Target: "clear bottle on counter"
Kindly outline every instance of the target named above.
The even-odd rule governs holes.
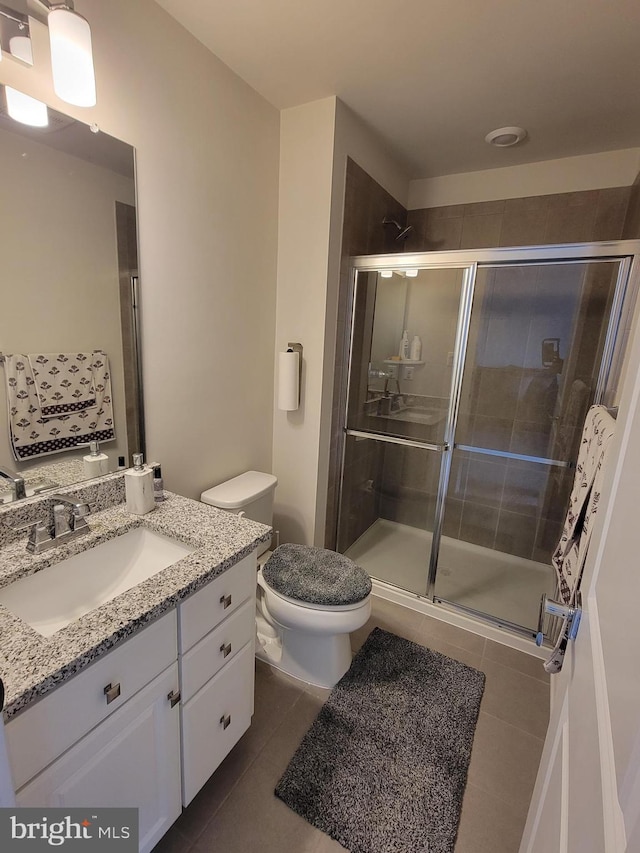
[[[154,499],[157,504],[165,500],[163,480],[160,464],[157,463],[153,465],[153,477]]]

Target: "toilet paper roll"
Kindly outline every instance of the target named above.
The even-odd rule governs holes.
[[[299,353],[294,351],[279,352],[278,377],[278,408],[283,411],[292,411],[298,409],[299,405]]]

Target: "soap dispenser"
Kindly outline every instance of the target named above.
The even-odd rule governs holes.
[[[92,441],[89,443],[90,451],[89,455],[83,456],[83,462],[84,474],[86,478],[91,478],[100,476],[109,473],[109,457],[103,452],[99,452],[99,445],[98,441]]]
[[[125,485],[126,507],[128,512],[138,515],[144,515],[155,508],[153,477],[153,470],[143,465],[143,454],[133,454],[134,467],[124,473]]]

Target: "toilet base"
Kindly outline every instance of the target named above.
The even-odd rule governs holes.
[[[324,688],[332,688],[348,670],[352,660],[352,655],[349,634],[328,635],[324,636],[306,634],[292,629],[283,629],[279,637],[264,646],[256,642],[256,657],[277,669],[305,683]]]

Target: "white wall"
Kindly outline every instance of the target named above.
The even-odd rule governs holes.
[[[145,399],[149,456],[162,462],[167,488],[194,497],[204,488],[249,468],[271,470],[279,125],[278,112],[207,50],[151,0],[78,0],[75,8],[91,22],[98,89],[98,106],[87,111],[67,106],[54,97],[50,78],[46,28],[40,24],[33,27],[35,68],[25,68],[5,55],[0,65],[0,79],[85,122],[97,122],[102,129],[136,147]]]
[[[410,182],[408,208],[415,209],[578,191],[630,186],[636,179],[640,166],[640,147],[544,161],[515,166],[415,180]]]
[[[321,545],[324,539],[335,350],[342,226],[347,155],[351,157],[400,201],[407,201],[408,180],[389,154],[341,102],[333,97],[283,111],[281,122],[280,193],[276,353],[290,341],[300,341],[304,347],[303,391],[301,408],[294,413],[274,412],[274,472],[279,478],[275,508],[276,524],[284,541]]]
[[[2,236],[1,265],[3,281],[0,320],[0,352],[23,353],[105,350],[110,360],[116,439],[100,448],[109,455],[114,471],[118,456],[127,452],[115,210],[115,201],[135,204],[134,181],[11,132],[0,131],[0,232]],[[8,439],[4,378],[0,375],[0,463],[16,469],[61,460],[69,452],[29,460],[27,465],[15,462]],[[74,455],[84,456],[86,449]]]

